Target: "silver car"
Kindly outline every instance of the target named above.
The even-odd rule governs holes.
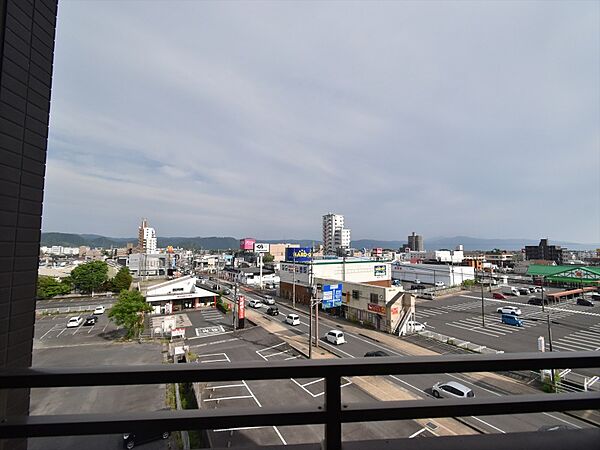
[[[467,398],[474,397],[474,392],[469,388],[465,386],[460,383],[453,381],[443,382],[445,383],[440,382],[436,383],[432,388],[432,392],[434,397],[439,398]]]

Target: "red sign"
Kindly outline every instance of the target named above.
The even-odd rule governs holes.
[[[368,310],[372,312],[375,312],[380,314],[384,314],[386,313],[386,309],[385,306],[381,306],[376,304],[369,303],[368,306]]]
[[[244,319],[245,317],[245,296],[241,295],[239,295],[238,298],[238,319]]]

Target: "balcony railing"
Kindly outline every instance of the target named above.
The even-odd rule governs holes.
[[[158,429],[172,430],[207,429],[277,425],[325,424],[325,443],[326,449],[340,449],[342,445],[342,423],[480,415],[493,415],[555,411],[600,409],[600,393],[590,393],[522,395],[458,400],[413,400],[342,404],[341,395],[341,377],[375,375],[399,375],[565,368],[589,368],[600,367],[600,354],[589,352],[557,352],[490,355],[448,355],[424,357],[394,357],[357,360],[324,360],[212,364],[208,366],[191,364],[82,368],[49,368],[5,369],[0,371],[0,389],[153,384],[164,383],[252,380],[264,380],[319,377],[325,379],[324,407],[283,405],[276,408],[247,408],[74,415],[50,415],[7,417],[0,421],[0,438],[9,438],[100,434]]]

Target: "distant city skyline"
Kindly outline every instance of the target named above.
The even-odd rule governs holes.
[[[414,230],[426,240],[439,236],[518,237],[587,243],[600,242],[600,69],[600,2],[392,2],[372,3],[302,2],[85,2],[61,2],[58,15],[43,221],[44,231],[96,233],[115,237],[135,235],[141,217],[147,217],[161,236],[292,236],[321,239],[322,215],[332,210],[344,215],[354,238],[404,240]]]

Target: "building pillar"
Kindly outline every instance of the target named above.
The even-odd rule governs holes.
[[[35,316],[35,303],[47,143],[57,5],[56,0],[0,0],[0,270],[0,368],[18,368],[31,366]],[[29,389],[24,389],[0,390],[0,418],[11,415],[27,415],[29,411]],[[18,440],[0,441],[0,450],[27,449],[26,439]]]

